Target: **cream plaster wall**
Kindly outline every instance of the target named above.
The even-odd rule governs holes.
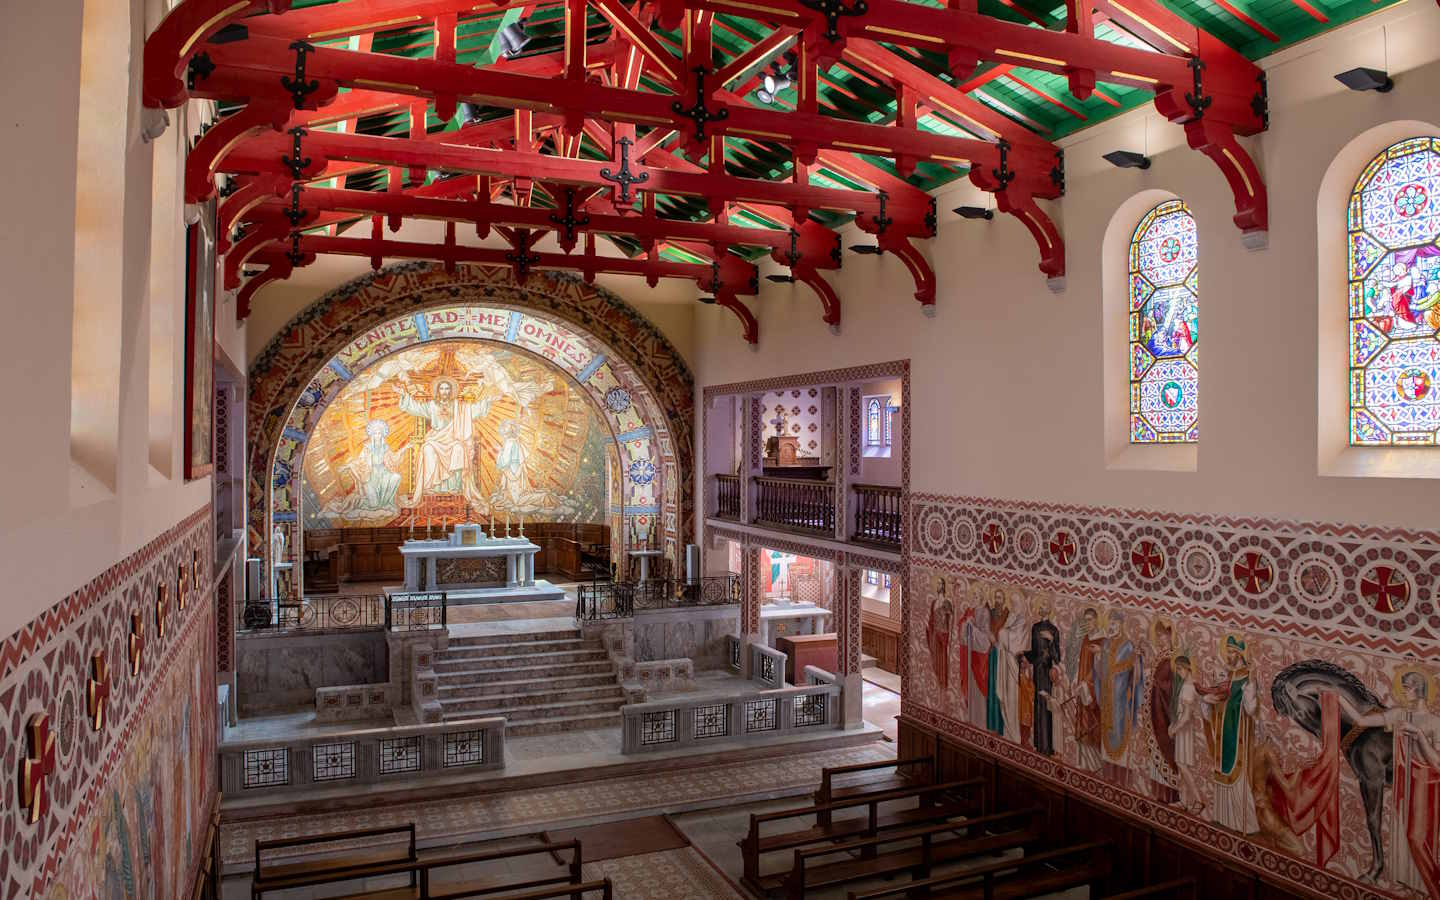
[[[1344,292],[1318,299],[1321,274],[1343,273],[1345,258],[1339,251],[1317,262],[1316,198],[1332,160],[1359,138],[1352,180],[1368,157],[1388,144],[1382,124],[1400,119],[1440,124],[1440,8],[1415,1],[1268,58],[1271,130],[1249,143],[1268,182],[1271,221],[1268,250],[1247,251],[1232,220],[1233,200],[1216,166],[1183,146],[1183,131],[1141,110],[1066,140],[1069,193],[1052,208],[1068,247],[1068,276],[1064,292],[1052,294],[1036,267],[1037,249],[1022,225],[1003,215],[988,223],[959,220],[948,209],[985,201],[964,184],[941,196],[939,237],[919,245],[935,265],[940,289],[933,320],[912,299],[913,283],[898,259],[847,254],[842,272],[829,274],[844,302],[842,333],[833,337],[820,320],[818,303],[804,286],[764,286],[752,308],[760,322],[759,347],[748,349],[731,314],[716,308],[697,309],[697,391],[708,385],[898,359],[912,359],[912,490],[1119,507],[1435,528],[1440,485],[1431,479],[1322,476],[1317,439],[1318,348],[1322,334],[1344,328]],[[1154,471],[1125,466],[1107,450],[1105,372],[1108,331],[1124,335],[1125,320],[1102,317],[1102,243],[1116,211],[1142,190],[1174,193],[1189,202],[1199,225],[1203,361],[1200,403],[1202,437],[1193,471]],[[1382,36],[1397,86],[1389,95],[1348,93],[1332,74],[1357,65],[1384,66]],[[1155,160],[1149,171],[1111,169],[1098,158],[1111,149],[1147,149]],[[1326,363],[1344,369],[1344,353]]]
[[[183,482],[179,430],[184,350],[182,328],[166,333],[171,373],[168,476],[151,464],[151,304],[164,304],[183,323],[184,230],[178,192],[152,183],[152,178],[174,181],[187,136],[198,126],[198,111],[171,110],[171,127],[154,146],[140,140],[139,83],[142,39],[159,20],[159,0],[130,2],[128,60],[123,41],[105,78],[129,78],[129,104],[81,122],[76,113],[81,84],[82,1],[76,0],[15,5],[0,36],[4,141],[0,161],[8,172],[6,212],[0,219],[0,261],[5,281],[0,297],[8,339],[0,356],[0,384],[5,385],[5,433],[0,450],[0,637],[6,635],[210,501],[210,479]],[[76,304],[77,159],[82,126],[90,137],[124,146],[116,183],[105,183],[106,208],[122,211],[88,224],[122,250],[109,259],[95,295],[81,298],[80,311],[119,306],[118,327],[111,336],[119,347],[119,409],[105,412],[118,424],[113,489],[71,463],[71,336]],[[234,328],[233,303],[217,309],[217,339],[243,363],[244,332]],[[180,270],[150,266],[152,252],[177,260]],[[154,387],[163,396],[163,377]],[[90,198],[80,197],[83,214]]]
[[[331,290],[371,271],[368,258],[341,256],[322,256],[312,265],[296,270],[289,280],[269,284],[256,292],[247,324],[248,338],[246,360],[253,360],[266,344],[294,315]],[[640,276],[597,275],[596,284],[611,290],[648,319],[668,338],[687,362],[693,364],[696,339],[692,306],[701,292],[691,280],[662,278],[653,289]],[[396,233],[386,232],[387,237],[402,241],[438,242],[444,239],[443,223],[408,219]],[[495,233],[483,241],[476,238],[473,227],[457,226],[457,243],[463,246],[506,247]],[[562,252],[553,237],[545,237],[535,246],[538,252]],[[613,246],[602,240],[598,251],[601,256],[619,256]],[[360,227],[345,235],[369,237],[368,227]],[[385,264],[405,262],[386,258]]]

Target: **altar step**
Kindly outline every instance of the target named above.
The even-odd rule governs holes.
[[[618,675],[600,643],[585,641],[578,630],[568,630],[453,637],[447,649],[438,653],[434,665],[439,678],[439,701],[447,719],[505,716],[507,734],[515,736],[560,732],[577,729],[620,725],[620,708],[625,701]]]

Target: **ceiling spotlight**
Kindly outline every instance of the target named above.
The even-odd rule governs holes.
[[[1394,83],[1386,71],[1364,67],[1357,67],[1338,74],[1334,77],[1348,88],[1355,91],[1374,91],[1380,93],[1386,93],[1393,89]]]
[[[791,275],[770,274],[766,275],[766,279],[774,283],[795,283],[795,278]]]
[[[775,61],[772,65],[770,72],[765,73],[762,80],[762,87],[756,90],[756,97],[763,103],[772,105],[780,93],[792,87],[795,83],[796,73],[794,67],[787,72],[783,70],[780,61]]]
[[[771,92],[769,92],[762,87],[756,91],[756,97],[763,103],[769,105],[774,103],[775,97]]]
[[[237,23],[232,23],[216,31],[207,41],[212,44],[222,44],[240,41],[248,39],[249,35],[247,26]]]
[[[481,105],[465,101],[458,103],[459,119],[462,124],[479,121]]]
[[[1148,169],[1152,161],[1144,154],[1132,151],[1117,150],[1103,155],[1104,160],[1119,168],[1129,168]]]
[[[860,254],[875,255],[879,255],[883,253],[882,248],[877,245],[852,245],[848,248],[853,252]]]
[[[530,40],[525,28],[526,19],[521,19],[503,27],[499,34],[499,40],[501,47],[501,57],[511,58],[520,53]]]
[[[962,206],[954,209],[954,212],[963,218],[975,220],[990,220],[994,218],[994,214],[993,210],[987,208],[975,206]]]
[[[703,296],[697,298],[697,302],[708,305],[714,305],[716,302],[716,297],[711,297]]]

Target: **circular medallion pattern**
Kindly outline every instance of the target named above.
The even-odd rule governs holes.
[[[943,513],[940,509],[933,507],[927,507],[921,511],[917,518],[920,524],[918,531],[924,552],[932,554],[939,554],[943,552],[948,529]]]
[[[1037,526],[1029,522],[1025,522],[1017,526],[1014,537],[1016,553],[1020,560],[1028,564],[1036,562],[1045,551],[1046,545]]]
[[[1398,565],[1383,562],[1373,564],[1361,572],[1359,584],[1359,593],[1365,604],[1370,610],[1381,615],[1393,615],[1405,612],[1409,605],[1414,592],[1411,579]]]
[[[1403,186],[1395,195],[1393,204],[1396,211],[1402,218],[1412,218],[1424,210],[1428,203],[1428,194],[1424,186],[1416,181]]]
[[[1089,540],[1089,557],[1092,567],[1099,573],[1103,575],[1113,575],[1120,567],[1122,560],[1121,548],[1118,540],[1114,535],[1104,532],[1099,532]]]
[[[992,556],[999,555],[1006,545],[1006,533],[1002,525],[996,520],[988,521],[981,533],[981,542],[987,552]]]
[[[966,517],[957,517],[951,527],[951,532],[956,548],[960,553],[965,554],[973,552],[976,544],[976,532],[974,524]]]
[[[1204,591],[1214,586],[1219,578],[1221,563],[1218,553],[1203,540],[1194,540],[1182,546],[1178,556],[1180,578],[1194,591]]]
[[[620,387],[616,387],[609,390],[604,397],[605,406],[613,413],[618,414],[623,412],[631,406],[631,398],[627,390]]]
[[[1260,550],[1246,549],[1238,553],[1232,565],[1232,574],[1238,588],[1247,595],[1256,596],[1265,593],[1273,584],[1275,576],[1275,565],[1269,556]]]
[[[1063,568],[1068,567],[1074,563],[1078,555],[1078,544],[1070,531],[1062,529],[1054,532],[1049,541],[1047,549],[1051,557],[1058,566]]]
[[[1327,604],[1335,598],[1342,583],[1342,574],[1338,565],[1327,557],[1319,554],[1312,554],[1296,560],[1292,567],[1291,582],[1294,593],[1307,602],[1313,604]]]
[[[57,737],[57,741],[61,757],[68,760],[71,756],[74,747],[78,724],[77,704],[75,690],[68,685],[63,691],[59,705]]]
[[[632,462],[629,467],[628,472],[630,478],[635,484],[644,486],[649,484],[653,481],[656,471],[654,464],[649,459],[640,459]]]
[[[1165,562],[1165,555],[1158,542],[1148,538],[1142,538],[1133,545],[1130,554],[1130,564],[1137,575],[1143,579],[1152,580],[1160,576],[1164,570]]]

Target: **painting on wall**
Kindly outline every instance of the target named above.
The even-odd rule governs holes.
[[[511,516],[558,522],[604,523],[608,510],[607,457],[615,440],[588,397],[550,363],[522,352],[478,340],[434,341],[390,354],[354,376],[325,411],[306,448],[303,463],[303,514],[306,527],[425,526]]]
[[[210,474],[213,466],[214,337],[215,323],[217,204],[214,199],[203,205],[199,220],[187,228],[187,250],[184,436],[185,478],[189,480]]]
[[[1192,819],[1315,866],[1399,896],[1440,897],[1440,665],[1233,627],[1213,617],[1193,617],[1107,602],[1091,594],[1052,592],[957,573],[943,566],[921,564],[912,569],[912,587],[920,593],[912,612],[905,700],[1009,743],[1111,786]]]

